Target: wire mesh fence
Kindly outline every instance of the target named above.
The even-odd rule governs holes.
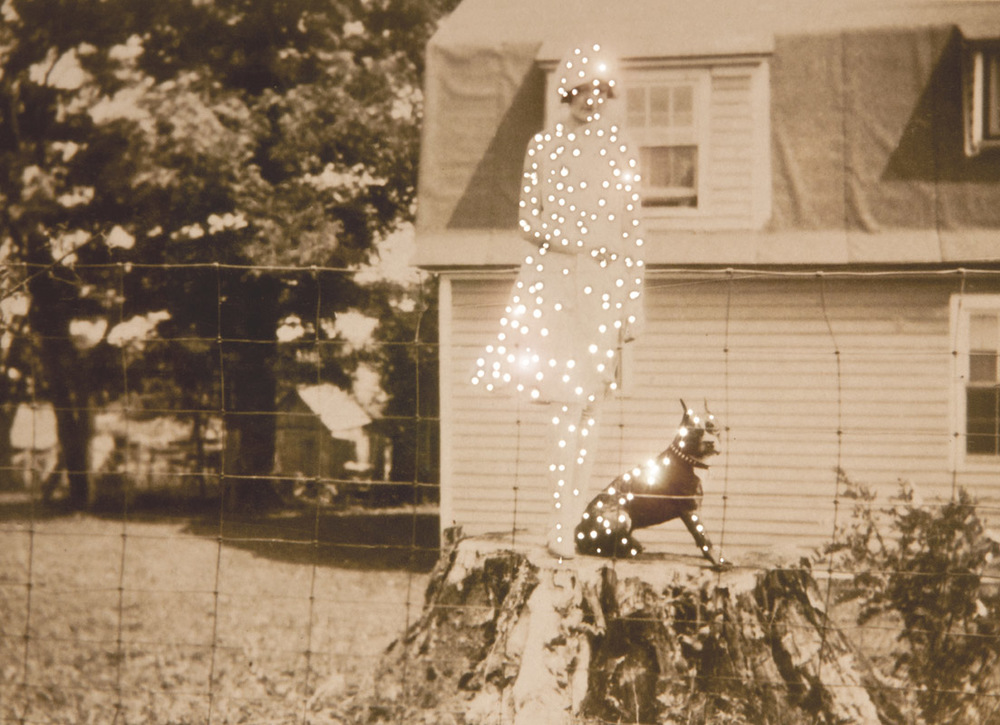
[[[8,268],[5,299],[14,301],[40,277],[57,277],[77,300],[61,310],[60,300],[40,298],[4,308],[4,365],[10,396],[4,405],[0,529],[0,716],[4,722],[330,722],[324,708],[355,693],[382,650],[418,612],[427,571],[437,556],[436,355],[433,300],[421,297],[426,284],[386,291],[391,318],[372,336],[375,321],[349,312],[338,290],[349,270],[200,265],[76,265]],[[108,299],[95,309],[86,304],[80,286],[104,284]]]
[[[78,285],[99,274],[114,293],[100,311],[71,308],[62,312],[66,332],[61,336],[19,317],[5,317],[5,367],[23,370],[4,408],[3,486],[0,494],[0,716],[3,722],[260,722],[301,723],[394,721],[364,699],[386,646],[419,619],[431,567],[438,554],[439,451],[437,308],[429,280],[406,303],[394,302],[395,323],[357,333],[335,327],[337,280],[352,271],[339,269],[165,264],[74,267]],[[720,334],[705,338],[718,361],[705,374],[723,409],[739,411],[746,364],[765,359],[821,357],[832,372],[833,397],[811,421],[777,420],[769,429],[829,438],[826,484],[814,497],[832,512],[822,536],[838,551],[814,561],[830,623],[883,659],[904,625],[911,654],[933,637],[954,645],[933,652],[976,660],[979,677],[929,683],[898,678],[883,684],[912,694],[969,695],[1000,701],[996,675],[1000,579],[990,559],[997,540],[988,528],[998,509],[991,474],[978,473],[969,489],[985,500],[975,505],[961,496],[960,461],[999,437],[997,408],[951,421],[944,433],[856,416],[852,387],[858,359],[905,359],[914,352],[887,339],[877,350],[845,338],[828,292],[831,279],[908,279],[910,271],[850,275],[716,271],[683,283],[712,286]],[[958,447],[941,469],[950,474],[938,497],[905,500],[876,522],[887,498],[876,501],[844,474],[853,458],[852,440],[875,437],[895,425],[914,446]],[[818,292],[821,346],[766,346],[743,328],[754,312],[739,312],[738,282],[790,278],[806,281]],[[974,383],[964,384],[968,368],[941,383],[987,400],[989,359],[995,376],[998,347],[989,334],[944,321],[947,340],[922,354],[944,367],[974,364]],[[500,547],[519,547],[544,506],[532,498],[531,427],[513,431],[512,504],[496,514],[512,522]],[[706,498],[721,545],[745,535],[737,511],[754,492],[743,487],[738,459],[728,460]],[[1000,281],[995,270],[941,270],[941,274],[954,319],[987,320],[997,312],[976,306]],[[863,572],[872,589],[892,589],[922,615],[909,622],[864,617],[837,598]],[[649,443],[622,432],[640,428],[622,412],[618,434],[605,437],[612,469]],[[893,516],[919,533],[944,524],[950,540],[911,538],[911,557],[894,550]],[[404,702],[427,673],[402,668],[384,697]],[[809,507],[812,493],[779,485],[767,494],[778,509]],[[188,296],[166,318],[150,289]],[[965,609],[942,631],[933,618],[935,603]],[[433,603],[439,612],[458,605],[475,621],[491,606]],[[651,296],[678,287],[651,277]],[[741,571],[760,574],[770,567],[749,560]],[[274,308],[266,320],[248,321],[262,306]],[[453,710],[439,720],[461,722],[466,713]],[[927,568],[920,553],[945,557]],[[23,279],[51,271],[25,267]],[[237,291],[251,283],[258,300]],[[788,684],[761,680],[762,689]]]

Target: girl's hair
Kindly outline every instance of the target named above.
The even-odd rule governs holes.
[[[573,88],[566,94],[561,96],[560,102],[564,103],[568,103],[577,95],[582,92],[592,91],[595,86],[591,84],[582,84]],[[608,81],[600,81],[597,86],[602,94],[609,98],[615,98],[616,96],[613,86]]]

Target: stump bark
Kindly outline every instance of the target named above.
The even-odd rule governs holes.
[[[445,550],[431,578],[422,617],[388,649],[375,676],[375,684],[364,718],[367,722],[446,723],[474,725],[521,725],[589,723],[902,723],[895,696],[844,635],[828,622],[819,590],[808,567],[739,570],[718,573],[682,557],[611,561],[583,556],[559,565],[539,548],[511,548],[483,539],[463,540]]]

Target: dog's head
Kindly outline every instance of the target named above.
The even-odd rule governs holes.
[[[707,403],[703,414],[699,415],[681,400],[683,414],[673,445],[683,453],[695,460],[707,466],[706,459],[720,453],[719,435],[721,431],[715,417],[707,408]]]

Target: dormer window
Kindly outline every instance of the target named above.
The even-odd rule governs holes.
[[[975,155],[988,148],[1000,148],[1000,42],[987,45],[976,45],[971,47],[966,58],[965,88],[966,138],[965,148],[968,155]]]
[[[617,100],[607,111],[611,120],[620,123],[638,161],[641,175],[642,215],[647,233],[678,229],[739,229],[760,228],[771,215],[770,139],[768,82],[769,67],[765,58],[735,59],[700,59],[696,65],[656,59],[634,59],[623,62]],[[549,73],[546,118],[550,126],[565,116],[565,108],[554,92],[554,74]]]
[[[677,73],[648,73],[632,78],[626,89],[626,127],[629,137],[637,148],[643,177],[642,186],[643,207],[698,209],[701,159],[705,146],[706,115],[703,106],[708,73]]]

